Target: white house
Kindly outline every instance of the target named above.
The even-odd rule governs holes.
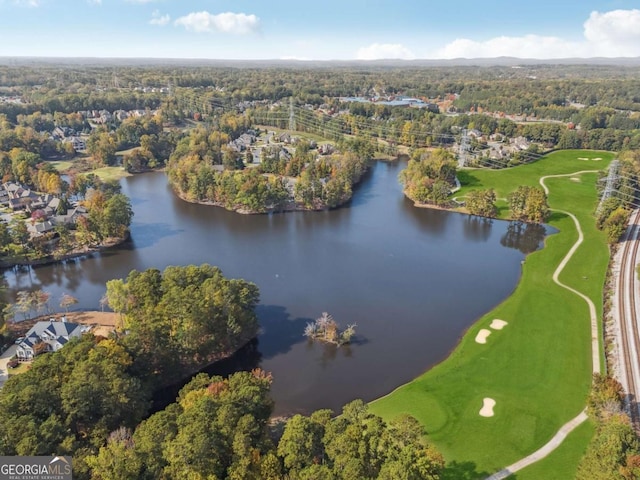
[[[18,344],[16,354],[19,360],[31,360],[35,357],[36,353],[49,352],[54,352],[59,350],[72,338],[79,337],[82,333],[82,327],[78,324],[62,321],[55,321],[51,320],[37,322],[27,333],[24,339]]]

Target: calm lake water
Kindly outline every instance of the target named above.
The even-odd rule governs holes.
[[[539,247],[545,230],[530,229],[520,235],[501,221],[488,222],[455,213],[415,208],[402,194],[396,177],[405,164],[376,162],[362,182],[349,206],[329,212],[303,212],[258,216],[240,215],[217,208],[185,203],[172,195],[163,172],[150,173],[123,179],[123,192],[131,198],[135,213],[131,243],[119,249],[58,265],[9,271],[4,274],[11,296],[18,290],[41,288],[52,293],[53,305],[65,291],[81,299],[77,309],[98,309],[106,280],[125,276],[133,269],[207,263],[219,266],[227,276],[244,278],[258,284],[262,301],[258,310],[262,331],[257,341],[226,364],[214,366],[213,371],[260,367],[274,374],[272,394],[276,402],[276,414],[307,412],[320,408],[337,408],[356,398],[373,399],[396,388],[445,358],[465,330],[479,317],[508,296],[518,282],[524,252]],[[357,340],[352,346],[339,348],[306,341],[302,334],[305,324],[325,311],[331,313],[340,325],[357,324]]]

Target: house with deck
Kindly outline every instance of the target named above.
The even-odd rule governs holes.
[[[27,333],[24,338],[17,346],[16,355],[20,361],[27,361],[31,360],[38,354],[46,352],[54,352],[59,350],[73,338],[81,336],[83,332],[81,325],[72,322],[50,320],[37,322]]]

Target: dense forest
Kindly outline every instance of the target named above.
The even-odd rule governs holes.
[[[231,136],[223,131],[201,127],[191,130],[190,134],[179,142],[167,165],[167,172],[171,185],[180,196],[188,201],[213,204],[244,213],[263,213],[269,211],[295,210],[299,209],[318,210],[339,206],[351,198],[353,185],[359,181],[367,168],[367,161],[373,153],[357,141],[343,142],[342,147],[348,150],[344,153],[318,158],[316,153],[310,152],[310,144],[300,140],[295,144],[293,156],[277,148],[263,148],[260,165],[247,166],[240,155],[226,146]]]
[[[10,378],[0,392],[0,455],[73,454],[75,476],[82,479],[161,478],[309,479],[314,478],[351,479],[437,479],[444,466],[443,457],[423,440],[424,432],[416,420],[405,415],[388,425],[367,411],[366,405],[359,400],[345,406],[340,417],[325,409],[308,416],[295,415],[278,435],[270,422],[273,406],[269,393],[272,377],[261,370],[237,373],[226,379],[199,373],[179,393],[175,403],[150,415],[153,392],[192,373],[196,368],[227,355],[257,334],[255,308],[260,294],[256,286],[243,280],[225,278],[216,266],[192,266],[132,272],[124,279],[107,282],[107,303],[122,316],[117,335],[108,339],[89,335],[71,340],[60,352],[39,354],[28,371]]]
[[[153,269],[142,272],[132,271],[126,280],[111,280],[107,286],[108,303],[122,315],[121,334],[109,339],[99,338],[88,335],[71,341],[59,352],[39,355],[26,373],[11,378],[0,391],[0,451],[5,455],[46,454],[55,451],[74,455],[74,471],[83,472],[85,457],[103,445],[110,433],[121,427],[134,427],[148,412],[153,391],[169,383],[180,380],[195,369],[230,353],[256,335],[257,323],[254,310],[259,294],[256,286],[242,280],[226,279],[215,266],[168,267],[163,273]],[[33,394],[35,390],[48,392],[39,403]]]
[[[0,176],[3,183],[13,182],[59,199],[56,215],[80,208],[77,221],[34,236],[26,228],[46,223],[38,209],[15,214],[11,222],[0,221],[0,261],[10,265],[39,258],[56,259],[98,247],[110,239],[126,239],[133,211],[117,182],[101,181],[93,169],[121,166],[131,174],[166,167],[169,182],[181,198],[247,213],[300,209],[320,210],[345,204],[376,154],[410,154],[409,166],[401,175],[406,195],[417,203],[448,207],[456,181],[456,154],[465,151],[472,166],[501,168],[535,160],[546,150],[586,148],[621,152],[616,187],[621,196],[606,200],[596,220],[612,244],[623,234],[638,193],[640,164],[640,67],[596,65],[426,66],[407,64],[401,69],[382,65],[178,65],[59,65],[29,63],[0,66]],[[316,479],[438,479],[445,466],[442,455],[424,441],[425,432],[415,419],[404,415],[387,425],[360,401],[346,405],[340,415],[325,410],[289,419],[280,431],[272,424],[271,375],[259,370],[239,373],[226,378],[197,375],[165,410],[151,411],[153,392],[236,350],[257,334],[258,287],[248,281],[225,278],[217,267],[206,265],[132,271],[126,279],[108,281],[106,301],[119,317],[116,335],[108,339],[89,335],[71,341],[59,352],[40,355],[25,373],[11,377],[0,392],[0,455],[73,454],[77,479],[149,478]],[[610,379],[595,378],[590,407],[597,432],[578,470],[579,478],[638,478],[640,449],[631,425],[621,412],[620,387]],[[267,129],[297,130],[330,141],[330,153],[299,137],[286,146],[265,144],[257,161],[250,151],[231,148],[234,141],[252,131],[258,136]],[[539,188],[521,187],[506,199],[513,219],[540,224],[549,217],[547,198]],[[494,190],[470,193],[465,206],[474,215],[493,217],[497,212]],[[86,141],[86,151],[55,135],[61,128]],[[393,101],[412,96],[431,107],[394,106]],[[65,182],[52,160],[73,162]],[[537,225],[518,225],[510,229],[512,237]],[[462,151],[462,136],[470,142]]]

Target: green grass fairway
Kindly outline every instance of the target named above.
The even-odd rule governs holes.
[[[73,162],[71,161],[66,161],[62,160],[64,161],[50,161],[49,164],[53,166],[57,171],[61,173],[65,173],[68,170],[73,166]]]
[[[102,181],[118,180],[122,178],[131,175],[122,167],[103,167],[85,173],[92,173],[98,176]]]
[[[579,461],[586,451],[589,442],[595,431],[595,426],[591,421],[587,421],[574,430],[560,446],[546,458],[518,472],[509,478],[515,480],[567,480],[574,479]]]
[[[419,419],[450,465],[446,478],[478,478],[496,471],[528,455],[546,443],[564,423],[576,416],[585,406],[592,374],[590,320],[586,302],[552,282],[553,272],[578,238],[573,221],[565,214],[554,212],[549,223],[560,232],[547,238],[545,248],[528,256],[524,264],[522,277],[513,294],[470,328],[450,357],[421,376],[371,404],[371,410],[388,420],[405,411]],[[598,173],[586,173],[569,177],[547,179],[550,206],[576,214],[584,233],[584,241],[561,274],[559,280],[587,294],[596,305],[601,318],[602,290],[609,256],[604,234],[596,230],[592,214],[597,203],[596,181]],[[611,153],[586,151],[557,151],[532,164],[501,171],[468,170],[461,175],[464,186],[455,196],[463,196],[473,189],[494,187],[498,197],[504,197],[519,185],[538,185],[541,176],[605,169],[613,157]],[[481,328],[488,329],[492,319],[503,319],[509,323],[503,330],[493,330],[485,345],[475,343],[475,336]],[[496,400],[495,416],[487,419],[478,415],[485,396]],[[578,158],[601,159],[584,161]]]

